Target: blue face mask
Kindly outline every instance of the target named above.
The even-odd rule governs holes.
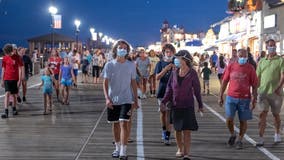
[[[243,65],[247,63],[248,58],[240,57],[238,59],[238,63],[241,65]]]
[[[119,49],[118,47],[117,52],[117,56],[121,57],[125,57],[127,55],[127,51],[124,49]]]
[[[175,66],[178,68],[180,68],[181,64],[179,59],[175,58],[174,61]]]

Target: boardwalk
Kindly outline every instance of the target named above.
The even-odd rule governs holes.
[[[98,159],[96,160],[110,159],[114,147],[112,143],[111,129],[111,125],[106,122],[105,103],[101,85],[97,86],[90,84],[79,84],[78,88],[72,90],[70,106],[63,106],[56,102],[53,114],[44,116],[42,115],[43,107],[41,91],[37,89],[36,85],[40,80],[35,76],[31,81],[33,84],[28,92],[28,102],[20,105],[20,114],[16,117],[12,117],[7,120],[0,120],[0,160],[85,160]],[[255,148],[252,143],[257,139],[257,117],[253,120],[249,122],[247,141],[244,141],[244,150],[237,150],[226,145],[228,137],[228,132],[222,119],[224,114],[224,109],[218,106],[216,97],[218,86],[217,80],[214,78],[212,85],[212,95],[206,96],[202,96],[206,107],[204,117],[197,114],[200,130],[192,134],[192,159],[201,160],[226,160],[230,159],[239,160],[255,160],[284,159],[284,143],[273,145],[273,132],[271,116],[268,121],[269,123],[266,132],[265,139],[266,141],[265,148]],[[161,142],[161,132],[156,102],[156,98],[149,98],[142,101],[142,107],[134,113],[133,124],[131,138],[135,141],[129,145],[128,149],[129,159],[150,160],[175,159],[175,140],[172,139],[172,146],[164,146]],[[284,118],[283,110],[280,117]],[[3,95],[0,101],[3,102]],[[253,115],[257,115],[257,110]],[[3,93],[3,88],[0,92]]]

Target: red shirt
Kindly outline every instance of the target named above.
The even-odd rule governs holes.
[[[229,65],[225,71],[223,77],[223,81],[225,81],[229,82],[229,86],[227,95],[232,97],[234,98],[238,98],[247,99],[251,98],[250,87],[252,86],[256,87],[258,83],[256,72],[252,65],[248,63],[241,65],[239,63],[235,62],[230,64]]]
[[[49,59],[49,63],[50,67],[52,70],[54,74],[59,74],[60,69],[61,59],[60,57],[50,57]]]
[[[7,55],[4,56],[2,62],[2,68],[4,68],[4,77],[3,75],[4,80],[19,80],[19,67],[22,67],[23,65],[23,63],[21,57],[19,55],[15,55],[15,54],[11,56]]]

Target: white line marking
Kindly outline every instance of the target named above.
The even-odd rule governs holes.
[[[91,138],[94,134],[96,129],[102,118],[107,108],[108,107],[105,107],[100,116],[96,122],[96,123],[87,139],[85,141],[83,145],[80,150],[76,156],[74,160],[78,160],[86,147],[89,142]]]
[[[280,158],[279,158],[274,155],[269,151],[266,148],[262,147],[255,147],[262,152],[272,160],[280,160]],[[206,104],[204,103],[203,103],[206,108],[220,119],[224,122],[226,123],[226,119],[212,108]],[[253,145],[257,144],[256,143],[255,141],[246,134],[245,134],[244,138]],[[238,129],[235,125],[234,127],[237,132],[239,132],[239,127]]]
[[[136,133],[137,137],[136,136],[137,146],[137,160],[144,160],[144,152],[143,135],[143,113],[142,109],[141,100],[138,100],[139,106],[139,108],[137,110],[137,129]]]
[[[40,85],[42,83],[38,83],[33,85],[32,85],[28,87],[28,89],[33,88]],[[0,98],[6,97],[5,96],[5,94],[1,95],[0,94]]]

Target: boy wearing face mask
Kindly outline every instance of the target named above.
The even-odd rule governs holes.
[[[275,133],[274,138],[274,142],[277,143],[281,142],[280,129],[281,122],[280,115],[282,103],[283,94],[284,72],[284,61],[276,52],[276,44],[274,40],[271,39],[267,41],[267,48],[268,54],[266,58],[263,58],[259,61],[257,69],[257,75],[260,81],[258,92],[259,93],[258,98],[258,107],[261,112],[259,116],[259,137],[260,135],[259,142],[255,145],[260,146],[264,146],[264,141],[263,137],[266,126],[266,118],[269,110],[271,109],[272,114],[274,118]]]
[[[112,154],[113,158],[127,159],[126,151],[130,128],[128,128],[128,123],[131,117],[131,109],[138,107],[137,103],[138,101],[136,79],[136,67],[134,63],[127,60],[127,55],[130,51],[130,45],[126,41],[122,40],[118,40],[113,49],[113,60],[109,61],[105,66],[103,73],[104,83],[103,81],[103,86],[107,109],[107,118],[108,122],[112,123],[113,127],[113,134],[116,148]]]
[[[252,119],[252,111],[255,107],[256,100],[257,94],[257,89],[258,81],[254,67],[248,63],[248,52],[244,49],[240,49],[238,52],[238,62],[234,62],[229,64],[223,76],[220,92],[219,101],[220,106],[222,106],[224,101],[223,95],[226,89],[228,84],[229,84],[226,100],[225,106],[226,118],[227,116],[226,123],[228,128],[231,136],[228,141],[228,146],[233,146],[235,143],[237,137],[234,128],[234,121],[235,113],[238,112],[239,122],[240,120],[240,130],[237,142],[236,143],[236,149],[242,149],[243,147],[242,139],[246,132],[247,128],[247,120]],[[250,105],[251,101],[252,103],[251,108]],[[252,93],[250,92],[252,87]]]
[[[162,103],[161,102],[161,101],[165,94],[168,81],[171,74],[172,68],[174,67],[173,60],[173,55],[174,55],[176,51],[173,45],[169,44],[165,44],[162,50],[163,54],[164,54],[162,59],[156,64],[155,71],[156,77],[158,81],[159,79],[159,85],[157,93],[158,105],[159,105],[160,119],[162,126],[162,141],[163,139],[165,145],[170,145],[170,139],[171,129],[169,117],[170,113],[170,109],[166,107],[166,105]]]

